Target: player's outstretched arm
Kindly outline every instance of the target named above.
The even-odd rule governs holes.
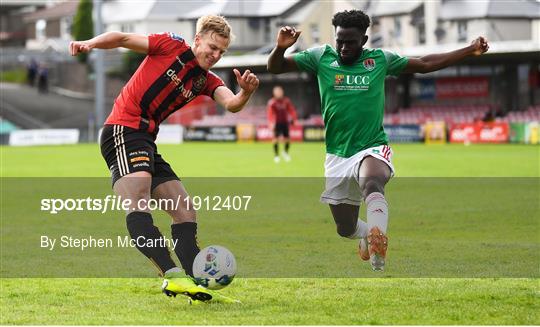
[[[231,112],[237,112],[243,109],[252,95],[258,87],[259,81],[256,75],[247,70],[241,75],[237,69],[233,69],[234,74],[241,89],[236,95],[228,87],[222,86],[218,87],[215,91],[214,96],[215,101]]]
[[[292,27],[286,26],[281,28],[279,32],[277,37],[276,46],[272,51],[268,59],[267,70],[272,73],[277,74],[294,71],[298,70],[297,66],[293,58],[289,57],[285,58],[284,55],[286,49],[293,45],[297,40],[301,33],[302,32]]]
[[[81,53],[87,53],[94,49],[110,49],[122,47],[144,54],[148,53],[148,49],[149,45],[148,36],[139,34],[116,32],[106,32],[95,37],[89,40],[81,41],[74,41],[70,42],[70,53],[73,57]]]
[[[409,58],[408,64],[404,69],[402,73],[426,73],[435,71],[452,65],[468,57],[480,55],[488,51],[489,47],[487,39],[484,37],[478,37],[467,47],[446,53],[438,54],[432,54],[417,58]]]

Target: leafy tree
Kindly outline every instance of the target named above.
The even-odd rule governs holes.
[[[92,0],[80,0],[76,14],[73,21],[72,30],[72,35],[75,41],[91,39],[94,35],[92,13],[93,9]],[[88,55],[84,53],[77,56],[77,59],[82,63],[86,63]]]

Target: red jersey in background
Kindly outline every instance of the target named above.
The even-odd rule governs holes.
[[[287,125],[291,121],[296,121],[297,117],[295,108],[289,98],[285,97],[279,99],[272,98],[268,101],[267,108],[267,116],[270,123],[280,124],[287,123]]]

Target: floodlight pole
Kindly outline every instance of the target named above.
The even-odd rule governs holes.
[[[94,64],[95,84],[95,127],[96,135],[98,135],[99,130],[103,124],[104,120],[105,94],[105,88],[104,59],[104,54],[103,50],[94,50],[96,53]],[[101,5],[102,7],[102,0],[93,0],[94,16],[94,35],[98,35],[103,33],[102,14]]]

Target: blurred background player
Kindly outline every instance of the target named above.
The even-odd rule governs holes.
[[[321,108],[326,131],[326,158],[325,167],[326,187],[320,200],[329,205],[340,236],[359,240],[359,254],[363,260],[370,260],[373,270],[384,270],[387,243],[388,205],[384,195],[384,187],[394,173],[392,162],[392,151],[388,144],[388,138],[383,127],[384,99],[384,83],[386,75],[398,75],[402,73],[428,73],[447,67],[468,57],[482,54],[489,49],[487,40],[480,36],[467,47],[446,53],[426,55],[420,58],[407,58],[392,52],[379,49],[363,48],[368,39],[366,32],[370,24],[370,18],[360,10],[336,12],[332,20],[335,31],[336,48],[329,45],[311,48],[288,57],[284,57],[285,50],[296,42],[301,32],[289,26],[281,28],[277,37],[277,43],[268,60],[268,70],[276,74],[300,70],[316,74],[321,95]],[[360,205],[362,200],[366,203],[367,223],[358,218]]]
[[[49,73],[48,66],[46,62],[41,62],[39,65],[37,72],[37,81],[38,91],[41,93],[47,93],[48,91],[49,77],[48,79]]]
[[[27,65],[27,77],[26,75],[27,84],[30,86],[34,86],[35,81],[39,66],[38,65],[37,61],[33,58],[31,58],[29,63]]]
[[[294,106],[288,97],[284,96],[284,89],[278,85],[273,88],[273,97],[267,102],[267,115],[270,129],[273,130],[274,136],[273,135],[274,160],[276,163],[280,163],[279,148],[279,140],[282,138],[284,145],[283,159],[287,162],[291,160],[289,153],[290,146],[289,125],[291,124],[295,124],[297,118],[296,111]]]
[[[155,141],[161,122],[199,95],[208,95],[230,112],[238,112],[244,107],[260,83],[256,76],[247,69],[241,76],[239,70],[233,69],[240,90],[237,94],[233,93],[220,78],[209,70],[225,53],[233,36],[228,22],[221,16],[207,15],[197,21],[193,48],[180,36],[170,33],[145,35],[115,32],[108,32],[86,41],[71,42],[70,49],[72,55],[97,49],[127,48],[148,55],[123,89],[115,101],[113,109],[105,124],[100,141],[102,154],[112,174],[113,188],[116,194],[135,203],[152,198],[159,199],[183,199],[179,208],[166,210],[172,219],[172,238],[177,241],[175,249],[185,273],[174,263],[166,246],[138,247],[140,251],[156,265],[165,279],[162,288],[167,295],[183,294],[196,301],[217,301],[232,302],[232,300],[198,286],[187,276],[192,274],[193,261],[199,250],[196,237],[197,229],[196,214],[188,200],[188,195],[177,175],[158,152]],[[163,235],[154,224],[150,210],[138,207],[129,209],[126,219],[127,227],[132,239],[162,239]]]

